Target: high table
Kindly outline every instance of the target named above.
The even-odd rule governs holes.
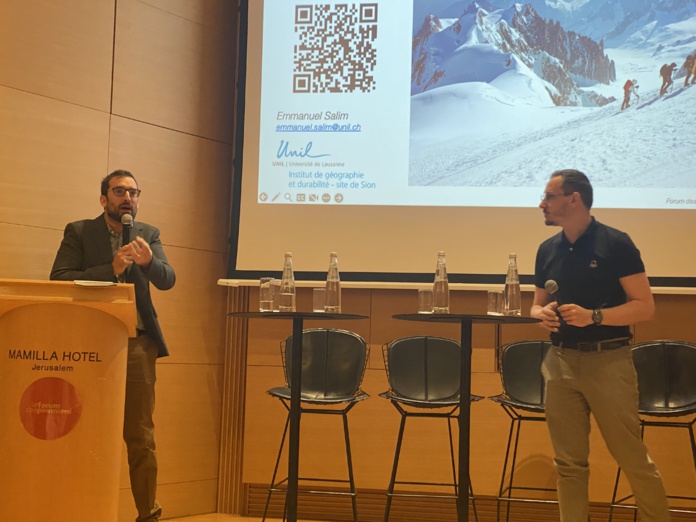
[[[297,522],[297,509],[299,454],[301,379],[302,357],[302,342],[294,343],[292,353],[291,388],[289,440],[288,449],[288,481],[286,501],[287,521],[292,522]],[[293,320],[293,339],[302,339],[304,319],[319,320],[339,320],[364,319],[368,316],[354,314],[315,312],[232,312],[227,315],[232,317],[245,318],[278,319]]]
[[[392,315],[396,319],[414,321],[452,323],[459,323],[461,327],[460,341],[461,347],[460,390],[459,439],[459,461],[457,499],[457,522],[468,522],[469,462],[470,416],[471,374],[472,323],[488,324],[518,324],[540,322],[532,317],[460,314],[423,314],[411,313]]]

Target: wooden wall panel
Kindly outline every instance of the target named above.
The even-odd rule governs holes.
[[[162,484],[158,485],[158,495],[160,503],[163,507],[163,519],[184,517],[192,515],[214,513],[216,510],[217,480],[202,480],[204,481]],[[137,515],[131,494],[130,489],[121,489],[119,497],[119,503],[118,522],[133,522]]]
[[[65,0],[58,2],[51,0],[3,0],[0,36],[0,85],[62,101],[108,112],[110,105],[115,0]]]
[[[215,282],[225,276],[230,208],[234,37],[236,33],[236,3],[223,0],[107,0],[24,1],[8,0],[1,5],[0,30],[0,276],[21,279],[47,279],[66,223],[100,215],[99,182],[111,169],[131,169],[144,189],[139,218],[160,227],[167,254],[178,275],[177,285],[169,292],[152,291],[172,356],[158,362],[156,425],[160,465],[159,496],[167,518],[215,511],[218,497],[222,389],[226,320],[226,291]],[[135,519],[124,456],[119,521]],[[118,111],[112,111],[112,89]]]
[[[158,489],[165,517],[168,519],[200,514],[216,513],[217,484],[217,480],[212,479],[202,481],[161,484]],[[131,522],[133,518],[119,520],[119,522]],[[118,517],[121,518],[121,512]]]
[[[236,1],[231,2],[228,0],[199,0],[195,1],[187,0],[139,0],[144,4],[199,25],[218,31],[229,31],[231,28],[236,30]]]
[[[62,232],[43,228],[38,228],[15,224],[0,223],[0,278],[17,279],[48,279],[51,267],[59,244],[62,238]]]
[[[161,292],[153,288],[153,298],[171,355],[160,362],[167,364],[222,364],[225,338],[225,307],[226,293],[221,287],[217,286],[214,274],[226,266],[226,258],[223,254],[191,250],[165,245],[165,252],[177,276],[177,282],[171,290]]]
[[[674,339],[696,343],[696,329],[693,322],[696,298],[694,295],[661,294],[655,296],[656,307],[655,320],[639,324],[635,328],[635,341],[640,342],[661,339]]]
[[[97,216],[102,210],[99,201],[99,183],[106,167],[108,140],[108,114],[78,106],[0,86],[0,195],[0,222],[62,230],[68,221]]]
[[[242,479],[244,452],[244,426],[245,410],[244,391],[246,384],[247,352],[246,346],[248,330],[248,321],[240,318],[230,319],[227,323],[227,333],[224,362],[222,398],[221,438],[220,451],[220,466],[217,509],[223,513],[242,513],[244,508],[246,492]],[[248,310],[249,296],[249,288],[236,288],[228,293],[227,312]]]
[[[121,168],[131,171],[138,180],[142,192],[138,218],[156,225],[161,231],[164,243],[183,247],[208,251],[226,253],[230,211],[231,173],[231,146],[224,144],[118,117],[113,117],[109,155],[109,171]],[[224,277],[226,268],[207,275],[213,280]]]
[[[236,27],[236,2],[213,1],[177,2],[145,2],[133,0],[122,0],[117,3],[113,103],[113,113],[128,118],[231,144],[233,126],[234,66]]]
[[[156,424],[163,427],[157,431],[160,479],[161,484],[189,482],[216,479],[218,471],[218,460],[220,440],[220,429],[222,370],[221,365],[194,365],[158,364],[158,400],[155,420]]]

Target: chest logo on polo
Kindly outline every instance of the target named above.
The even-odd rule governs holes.
[[[592,260],[589,265],[591,269],[592,267],[593,269],[598,267],[598,264],[596,260]]]

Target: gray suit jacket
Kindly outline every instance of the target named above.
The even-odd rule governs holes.
[[[109,231],[103,214],[94,219],[74,222],[67,225],[50,274],[51,280],[83,280],[116,281],[112,266],[113,257],[111,247]],[[134,263],[126,273],[126,282],[134,284],[137,309],[147,333],[155,339],[158,345],[160,357],[169,355],[151,298],[150,283],[160,290],[168,290],[175,285],[175,272],[169,264],[164,253],[157,228],[147,224],[135,221],[131,233],[131,239],[140,236],[149,244],[153,254],[151,266],[146,271]]]

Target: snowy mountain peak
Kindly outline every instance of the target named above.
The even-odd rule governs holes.
[[[500,75],[506,73],[513,64],[523,66],[549,84],[547,88],[548,94],[555,105],[579,105],[587,103],[588,98],[582,95],[572,76],[607,83],[616,77],[613,62],[604,54],[602,44],[573,32],[565,31],[558,23],[548,22],[541,18],[530,4],[515,4],[506,9],[488,10],[478,2],[472,2],[466,6],[458,4],[460,15],[445,25],[436,14],[431,13],[413,39],[412,93],[422,92],[436,87],[464,82],[479,81],[491,82]],[[591,103],[601,104],[606,101],[597,96]]]

